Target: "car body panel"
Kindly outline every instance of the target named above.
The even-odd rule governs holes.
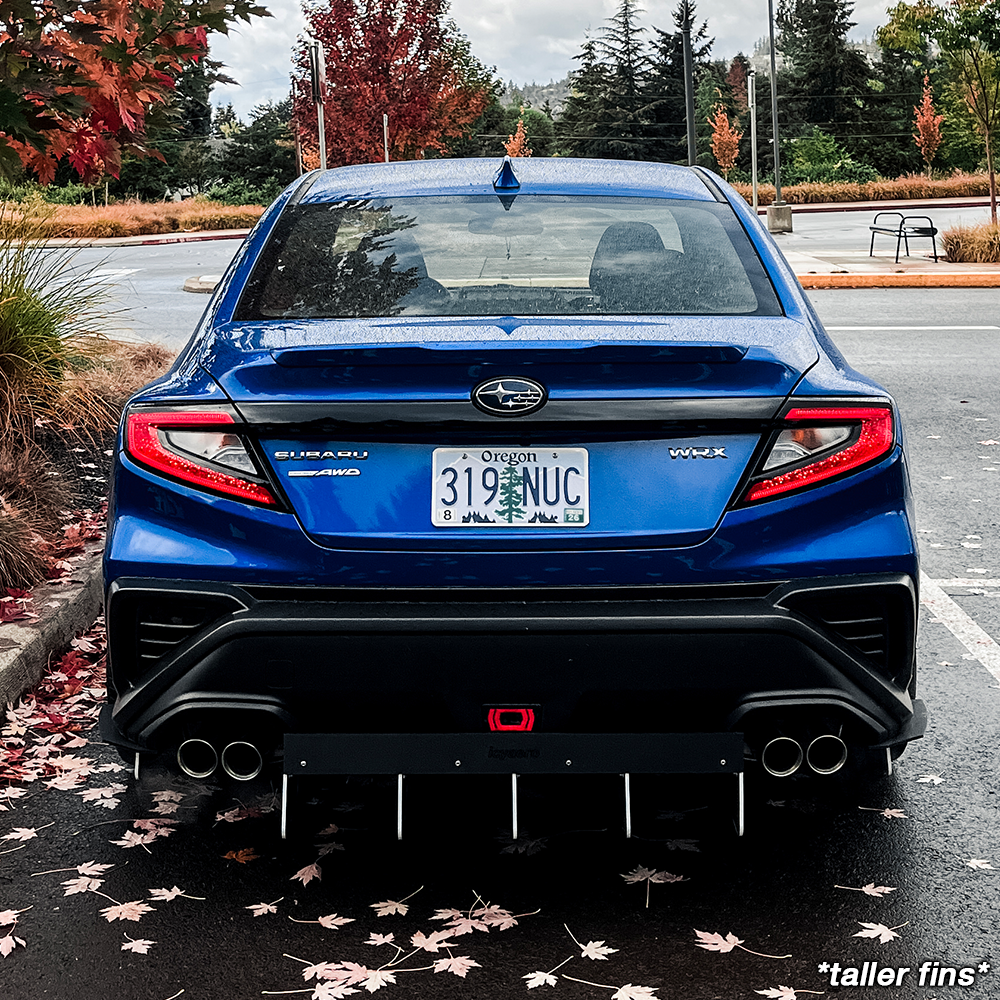
[[[900,747],[924,731],[913,673],[918,563],[904,436],[894,402],[880,385],[850,367],[829,338],[769,233],[734,191],[708,171],[639,163],[526,160],[514,164],[520,187],[500,199],[535,194],[661,198],[730,206],[772,284],[782,315],[504,315],[234,320],[243,292],[284,210],[342,200],[475,195],[493,198],[498,160],[374,164],[306,175],[284,193],[241,246],[190,342],[170,372],[136,395],[126,414],[220,414],[275,502],[247,502],[144,466],[118,438],[105,562],[111,695],[103,730],[122,748],[157,751],[213,726],[280,744],[282,732],[484,732],[489,704],[535,704],[539,729],[572,733],[740,731],[757,757],[769,734],[786,725],[804,734],[840,727],[858,747]],[[582,525],[436,527],[431,523],[434,450],[454,448],[517,453],[586,449],[589,515]],[[762,501],[747,501],[749,487],[767,476],[763,461],[811,407],[883,414],[893,429],[883,450],[860,466]],[[518,378],[534,379],[546,398],[532,413],[497,418],[472,403],[476,385]],[[333,701],[351,706],[344,714],[319,711]]]

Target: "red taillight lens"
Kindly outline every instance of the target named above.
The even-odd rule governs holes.
[[[804,407],[790,410],[784,419],[797,425],[782,432],[762,466],[766,470],[795,461],[805,460],[813,453],[828,452],[817,460],[752,484],[743,498],[743,503],[752,503],[811,486],[865,465],[885,455],[892,448],[894,437],[892,410],[887,407],[833,407],[815,408]],[[829,453],[828,449],[844,443],[839,450]],[[783,452],[786,457],[775,462],[775,457]]]
[[[199,458],[232,467],[234,471],[257,471],[239,436],[231,431],[212,431],[213,426],[234,424],[233,418],[228,413],[215,411],[170,411],[150,412],[138,411],[129,414],[126,424],[126,446],[130,455],[145,466],[186,482],[246,501],[276,507],[277,500],[266,486],[251,479],[227,473],[213,466],[199,462]]]

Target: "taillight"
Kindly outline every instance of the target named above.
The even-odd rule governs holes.
[[[894,434],[892,410],[885,406],[869,407],[803,407],[790,410],[783,418],[790,426],[780,432],[761,466],[761,472],[772,473],[788,466],[788,471],[756,480],[750,486],[742,501],[748,503],[766,500],[782,494],[806,488],[869,464],[887,454],[893,446]]]
[[[128,415],[126,423],[126,447],[132,458],[150,468],[199,487],[254,503],[275,507],[277,500],[264,483],[241,437],[233,430],[223,430],[218,425],[234,425],[232,415],[219,411],[135,411]]]

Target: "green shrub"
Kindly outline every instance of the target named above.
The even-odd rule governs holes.
[[[213,186],[206,193],[207,199],[227,205],[260,205],[267,206],[279,195],[286,185],[280,181],[274,180],[262,186],[254,186],[242,178],[236,178],[225,183]]]

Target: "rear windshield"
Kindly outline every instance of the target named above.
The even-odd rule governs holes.
[[[235,319],[491,316],[656,315],[781,315],[781,309],[757,255],[729,206],[716,203],[652,198],[537,195],[499,196],[414,197],[302,205],[285,210],[259,257],[237,309]]]

